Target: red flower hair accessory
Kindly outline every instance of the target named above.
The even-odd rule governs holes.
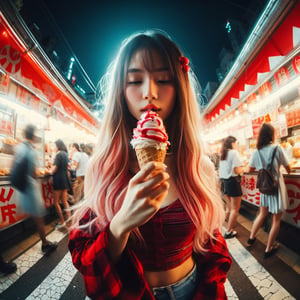
[[[179,62],[181,63],[181,67],[184,72],[187,73],[188,73],[190,67],[189,64],[189,59],[186,57],[183,56],[179,57]]]

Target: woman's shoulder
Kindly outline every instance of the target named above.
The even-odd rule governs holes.
[[[280,145],[274,144],[270,144],[269,147],[269,151],[273,153],[273,151],[276,151],[275,155],[276,154],[277,154],[281,152],[283,152],[282,147]]]
[[[68,158],[68,154],[64,151],[59,151],[57,154],[58,157],[64,158]]]
[[[278,157],[282,157],[280,156],[285,155],[284,149],[279,145],[277,145],[276,148],[276,156]]]
[[[264,145],[261,149],[257,149],[261,152],[268,152],[273,150],[274,148],[275,150],[276,145],[272,144],[266,144],[268,145]]]
[[[62,156],[61,151],[60,151],[56,153],[55,158],[56,159],[60,159]]]
[[[75,160],[81,159],[80,158],[81,154],[82,153],[78,151],[74,153],[73,154],[72,159]]]
[[[239,156],[239,154],[238,150],[234,149],[230,149],[228,152],[229,155],[234,156]]]

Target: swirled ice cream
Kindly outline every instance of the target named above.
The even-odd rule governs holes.
[[[131,143],[136,152],[140,168],[148,162],[151,161],[157,161],[162,162],[164,161],[167,149],[170,144],[168,140],[168,136],[164,125],[162,120],[156,112],[150,110],[143,113],[137,123],[137,127],[133,129],[133,137]]]

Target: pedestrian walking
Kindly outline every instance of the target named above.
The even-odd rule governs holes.
[[[231,262],[225,241],[220,231],[224,217],[224,209],[220,195],[204,174],[204,150],[199,134],[200,115],[196,97],[198,93],[195,76],[189,66],[188,60],[174,42],[163,32],[156,30],[133,35],[124,42],[115,62],[106,101],[107,105],[99,135],[99,139],[89,163],[85,182],[85,198],[74,213],[74,224],[70,232],[69,247],[74,264],[83,276],[87,294],[92,299],[168,299],[171,292],[173,299],[226,299],[224,284]],[[149,127],[153,124],[160,125],[160,131],[153,130],[152,135],[163,133],[156,139],[170,142],[164,165],[160,162],[150,161],[140,168],[134,150],[131,145],[132,133],[141,115],[149,118]],[[151,132],[149,128],[142,135],[149,136]]]
[[[226,239],[232,238],[236,236],[237,232],[233,230],[239,213],[241,202],[242,197],[241,180],[241,176],[243,172],[242,161],[238,152],[236,149],[236,144],[237,140],[234,136],[229,136],[224,139],[221,151],[221,155],[219,165],[219,174],[221,181],[221,188],[226,200],[226,218],[228,221],[227,225],[227,229],[224,235]]]
[[[25,213],[29,214],[33,219],[37,227],[38,232],[42,242],[42,251],[47,254],[48,254],[57,248],[57,243],[53,243],[47,240],[45,231],[44,218],[46,211],[41,192],[39,183],[36,179],[36,162],[37,160],[34,148],[34,144],[36,140],[35,131],[36,133],[36,126],[30,124],[25,127],[24,133],[25,141],[17,146],[11,173],[16,174],[21,178],[24,183],[24,189],[20,190],[17,189],[17,193],[21,209]],[[22,171],[18,175],[18,170]]]
[[[68,190],[72,189],[69,177],[68,168],[69,161],[67,148],[62,140],[59,139],[55,141],[56,151],[55,159],[53,165],[51,173],[53,174],[54,203],[60,222],[55,228],[63,230],[69,227],[65,220],[64,214],[60,205],[60,201],[62,202],[66,216],[67,221],[70,219],[71,215],[70,209],[68,201]]]
[[[275,194],[271,195],[260,193],[260,205],[259,212],[253,223],[250,236],[247,242],[247,246],[249,247],[253,245],[256,239],[256,235],[259,229],[262,225],[269,212],[272,214],[272,223],[266,247],[264,254],[264,258],[267,258],[273,255],[279,248],[280,244],[275,242],[280,229],[280,222],[283,212],[284,203],[283,202],[285,197],[287,197],[282,175],[279,167],[284,166],[287,172],[290,173],[291,169],[289,165],[289,161],[281,147],[277,145],[274,145],[275,137],[275,128],[269,123],[264,123],[261,127],[258,136],[256,150],[250,158],[249,167],[250,172],[262,169],[270,163],[272,158],[273,152],[275,156],[273,160],[272,171],[274,177],[279,183],[278,189]]]

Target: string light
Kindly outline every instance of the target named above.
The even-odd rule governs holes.
[[[227,20],[225,28],[227,29],[227,33],[230,33],[232,29],[231,26],[230,22],[231,21]]]

